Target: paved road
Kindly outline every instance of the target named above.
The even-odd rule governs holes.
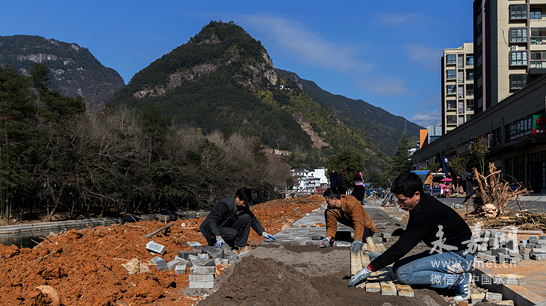
[[[511,209],[519,210],[521,205],[521,209],[530,211],[536,213],[546,213],[546,195],[540,194],[530,194],[532,195],[524,196],[520,197],[519,206],[515,200],[510,201],[507,207]],[[451,197],[449,198],[439,198],[438,200],[445,204],[460,204],[464,201],[464,197]],[[471,208],[472,206],[470,203],[469,207]]]

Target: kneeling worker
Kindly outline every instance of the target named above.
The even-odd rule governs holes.
[[[362,204],[354,197],[349,195],[342,195],[335,189],[330,188],[325,191],[323,195],[327,203],[327,208],[325,212],[326,228],[326,237],[320,242],[320,247],[325,247],[332,244],[337,231],[337,222],[339,222],[354,229],[354,240],[353,244],[359,244],[355,247],[360,247],[367,237],[370,237],[374,233],[376,229],[375,225],[368,215]]]
[[[349,286],[355,286],[368,278],[371,273],[394,263],[393,268],[400,282],[409,285],[423,285],[431,288],[452,290],[455,294],[453,301],[458,302],[466,300],[470,297],[470,282],[472,277],[469,272],[472,267],[474,257],[471,253],[475,251],[476,244],[472,242],[472,231],[459,214],[433,197],[424,194],[422,181],[416,173],[404,172],[397,177],[391,188],[392,193],[397,197],[399,206],[404,210],[409,211],[409,218],[406,229],[396,243],[375,259],[366,267],[355,274],[349,282]],[[416,246],[421,241],[433,249],[406,258],[400,259]]]
[[[269,239],[275,239],[273,236],[266,233],[264,229],[256,217],[250,210],[248,206],[252,201],[252,194],[250,189],[243,187],[237,190],[236,194],[219,200],[213,208],[200,226],[200,230],[210,246],[220,247],[227,244],[233,248],[238,248],[246,246],[251,226],[259,235]]]

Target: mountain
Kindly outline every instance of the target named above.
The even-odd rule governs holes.
[[[11,64],[23,75],[28,76],[27,71],[31,69],[33,63],[44,63],[52,73],[50,89],[55,90],[60,90],[63,95],[74,97],[81,94],[88,109],[100,109],[113,93],[125,85],[120,75],[113,69],[105,67],[93,56],[89,50],[74,43],[68,43],[36,36],[22,35],[0,36],[0,64]]]
[[[400,116],[396,116],[383,109],[372,105],[362,100],[355,100],[339,95],[335,95],[322,89],[313,81],[302,79],[295,73],[279,69],[276,69],[279,74],[297,83],[300,88],[312,98],[322,105],[348,125],[352,125],[366,131],[378,148],[384,152],[393,155],[398,147],[398,142],[403,132],[406,131],[409,138],[419,140],[419,131],[422,127]]]
[[[122,105],[139,108],[149,104],[160,107],[174,118],[174,123],[195,126],[205,134],[218,130],[227,135],[236,132],[246,136],[258,137],[268,148],[289,151],[303,159],[311,159],[318,156],[324,164],[333,152],[337,152],[343,148],[351,148],[363,155],[367,169],[383,170],[387,167],[387,155],[376,147],[371,138],[362,130],[345,123],[299,88],[297,84],[278,74],[265,48],[241,28],[233,23],[216,22],[212,21],[187,43],[176,48],[137,73],[126,86],[117,91],[107,105],[111,107]]]

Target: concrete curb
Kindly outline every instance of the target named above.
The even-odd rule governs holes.
[[[174,221],[180,219],[198,218],[206,216],[209,212],[201,211],[196,212],[181,212],[165,214],[153,214],[138,216],[128,216],[117,218],[104,218],[96,219],[74,220],[66,221],[48,222],[28,224],[21,224],[4,226],[0,226],[0,235],[10,236],[13,235],[19,235],[23,233],[40,233],[52,231],[57,232],[64,230],[75,229],[80,229],[89,227],[104,226],[115,224],[120,224],[129,223],[137,221],[166,221]]]

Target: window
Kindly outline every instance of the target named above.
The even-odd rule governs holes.
[[[473,96],[474,94],[474,84],[466,84],[466,95],[469,96]]]
[[[527,85],[527,75],[525,74],[514,74],[510,75],[510,89],[513,90],[521,89]]]
[[[452,110],[456,109],[456,105],[457,101],[455,100],[447,100],[446,102],[446,106],[448,110]]]
[[[446,73],[447,74],[446,77],[448,79],[455,79],[456,77],[456,70],[447,70]]]
[[[464,100],[460,100],[459,102],[458,100],[458,113],[460,114],[464,114]]]
[[[522,66],[527,65],[527,51],[511,51],[510,54],[510,66]]]
[[[531,31],[531,44],[534,45],[545,45],[546,43],[546,28],[532,28]]]
[[[456,62],[456,55],[454,54],[448,54],[446,59],[446,63],[449,64],[455,64]]]
[[[448,125],[451,124],[457,124],[457,115],[448,115],[447,114],[446,119]]]
[[[464,85],[458,85],[458,98],[464,98]]]
[[[466,73],[466,81],[472,81],[474,80],[473,71],[474,70],[467,70]]]
[[[530,68],[534,68],[541,69],[546,68],[546,51],[531,51],[531,55]]]
[[[540,8],[530,9],[530,19],[542,19],[541,13],[542,9]]]
[[[458,125],[460,125],[464,124],[464,115],[459,115],[458,118]]]
[[[466,116],[466,120],[467,122],[471,119],[472,119],[474,115],[472,114],[467,114]]]
[[[509,42],[513,43],[516,42],[527,42],[528,38],[528,33],[527,28],[510,28],[509,31]]]
[[[456,67],[460,68],[464,68],[464,54],[458,54],[458,66]]]
[[[458,70],[457,82],[460,83],[464,83],[464,70],[460,69],[462,70]]]
[[[474,65],[474,56],[472,55],[467,55],[466,58],[466,64],[467,66],[471,66]]]
[[[446,86],[447,92],[447,94],[456,94],[456,85],[448,85]]]
[[[527,5],[525,4],[520,4],[518,5],[510,5],[510,19],[526,19],[527,17]]]
[[[472,111],[474,108],[474,99],[467,99],[466,102],[466,111]],[[467,120],[468,122],[468,119]]]

